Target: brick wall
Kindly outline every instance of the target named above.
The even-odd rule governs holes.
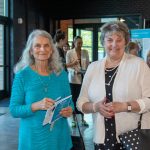
[[[71,26],[72,26],[73,22],[71,19],[69,20],[64,20],[60,21],[60,26],[61,30],[65,32],[66,34],[67,35],[68,35],[68,27]],[[67,37],[67,38],[68,38],[69,37]]]

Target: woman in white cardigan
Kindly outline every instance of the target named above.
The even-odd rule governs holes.
[[[84,113],[92,113],[93,117],[94,131],[94,138],[95,150],[103,149],[102,150],[108,149],[115,150],[123,149],[118,138],[118,135],[125,132],[136,128],[141,113],[143,113],[142,122],[142,128],[150,128],[150,112],[148,112],[150,109],[150,70],[146,64],[142,59],[132,55],[125,53],[125,48],[129,40],[129,29],[123,22],[115,21],[104,24],[101,29],[101,42],[105,49],[106,53],[106,57],[100,61],[94,62],[89,66],[84,77],[80,94],[77,103],[78,109]]]
[[[75,117],[75,113],[79,114],[81,114],[82,120],[82,125],[84,126],[88,126],[88,125],[84,119],[84,114],[76,109],[76,105],[77,99],[79,95],[81,87],[83,76],[89,64],[89,58],[88,51],[83,49],[82,48],[83,40],[82,42],[82,37],[78,36],[77,35],[74,39],[74,47],[73,49],[68,51],[66,55],[66,64],[68,72],[68,76],[70,84],[71,89],[72,97],[75,107],[75,112],[74,111],[73,116],[72,127],[76,127]]]

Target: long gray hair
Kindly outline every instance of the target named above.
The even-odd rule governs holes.
[[[52,71],[53,71],[58,74],[62,69],[62,64],[57,50],[53,42],[53,40],[50,34],[47,32],[43,30],[35,29],[37,30],[32,31],[29,36],[25,47],[23,51],[22,55],[19,61],[16,65],[14,69],[14,71],[15,73],[21,70],[27,66],[30,66],[35,64],[35,60],[33,56],[32,57],[31,52],[34,40],[39,36],[41,36],[49,39],[50,44],[52,48],[52,54],[48,61],[48,66],[51,72]]]

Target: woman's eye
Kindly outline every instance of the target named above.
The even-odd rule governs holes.
[[[120,40],[117,40],[117,42],[121,42],[121,38]]]
[[[43,47],[48,48],[50,47],[49,44],[47,44]]]
[[[112,42],[112,39],[107,39],[108,42]]]
[[[37,48],[40,48],[40,45],[38,44],[33,47]]]

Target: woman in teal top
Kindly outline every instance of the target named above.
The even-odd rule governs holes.
[[[50,34],[45,31],[41,30],[34,30],[29,36],[27,43],[20,61],[19,61],[15,67],[15,78],[13,84],[11,97],[10,104],[10,111],[13,117],[21,118],[19,134],[19,144],[18,149],[21,150],[70,150],[72,146],[71,138],[70,133],[70,129],[66,118],[71,116],[74,108],[72,102],[68,107],[64,108],[59,112],[63,117],[55,122],[52,128],[50,128],[50,124],[43,125],[43,121],[45,117],[46,111],[49,108],[53,107],[55,100],[59,97],[63,98],[70,95],[70,89],[67,74],[62,68],[57,50],[54,45]]]

